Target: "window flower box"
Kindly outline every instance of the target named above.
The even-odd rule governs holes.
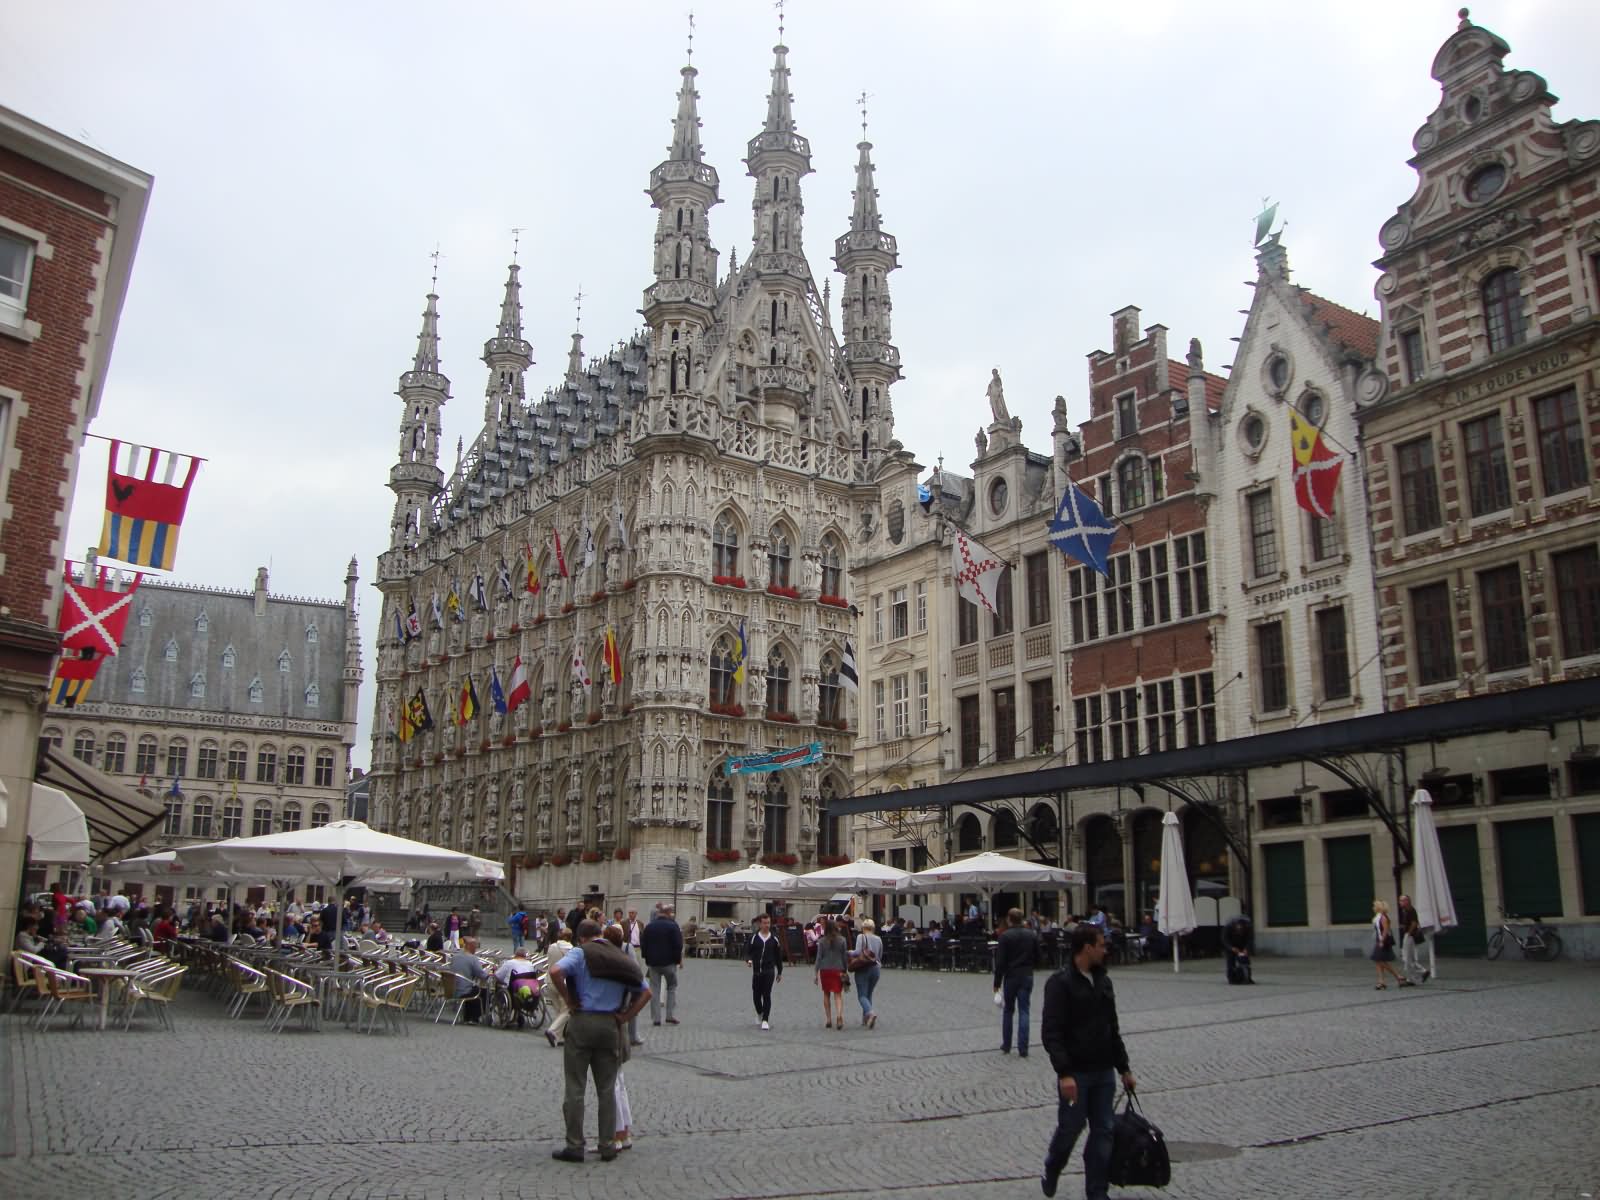
[[[513,622],[508,630],[512,634],[516,634],[520,632],[522,628],[520,624],[521,623]]]
[[[484,638],[485,644],[491,643],[495,640],[495,636],[492,630],[486,632]]]
[[[552,866],[561,867],[568,865],[570,858],[567,854],[555,854],[550,857],[549,861]]]
[[[796,855],[788,853],[776,853],[763,856],[760,860],[762,864],[775,867],[797,865],[798,859]]]
[[[713,575],[711,582],[715,585],[741,589],[745,589],[747,585],[745,578],[741,576]]]
[[[823,594],[818,597],[818,603],[842,609],[847,609],[849,605],[848,601],[842,596],[826,594]]]
[[[558,724],[557,729],[557,733],[564,733],[569,731],[572,729],[572,725],[570,721],[563,721]]]
[[[485,738],[480,741],[479,748],[480,751],[489,751],[491,743],[488,738]]]
[[[625,704],[621,710],[622,715],[626,715],[631,714],[634,710],[636,706],[632,703]]]
[[[536,627],[545,623],[547,619],[546,615],[540,612],[533,620],[533,625]]]
[[[767,593],[776,596],[793,599],[799,599],[799,594],[798,589],[790,586],[780,585],[769,585],[766,589]]]
[[[730,863],[737,862],[740,858],[741,852],[736,849],[708,849],[705,853],[706,861],[714,863]]]
[[[524,856],[523,863],[525,867],[535,869],[540,867],[544,864],[544,860],[541,856],[534,854]]]
[[[596,725],[602,718],[602,712],[593,712],[588,714],[585,720],[586,725]]]
[[[502,740],[501,745],[504,747],[510,747],[514,746],[516,739],[516,734],[506,734]]]
[[[606,594],[604,588],[593,592],[590,597],[590,602],[599,602],[605,600]]]
[[[844,865],[850,861],[847,856],[840,854],[828,854],[826,855],[820,855],[818,860],[821,867],[826,868]]]
[[[709,707],[711,712],[716,715],[741,718],[747,715],[742,705],[735,703],[727,704],[711,701]]]
[[[589,850],[581,853],[581,862],[588,864],[598,863],[602,861],[603,855],[598,851]]]
[[[629,848],[624,847],[616,849],[613,853],[613,858],[618,861],[628,861],[631,857],[631,852]]]
[[[443,752],[435,752],[432,757],[432,761],[434,765],[438,765],[442,763],[444,757]]]
[[[821,727],[844,732],[848,731],[849,727],[848,721],[842,718],[836,719],[828,719],[824,718],[818,720],[817,724]]]
[[[791,712],[773,711],[767,713],[767,720],[793,724],[797,723],[797,718],[795,714]]]
[[[563,615],[571,613],[575,610],[575,604],[569,601],[563,604],[560,611]]]
[[[622,586],[623,590],[631,591],[635,589],[637,585],[637,580],[631,578],[623,582]]]

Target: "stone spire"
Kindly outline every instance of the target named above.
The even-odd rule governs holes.
[[[678,95],[678,108],[673,125],[673,137],[668,149],[668,161],[695,163],[702,162],[703,155],[699,132],[701,124],[697,108],[698,93],[694,83],[698,73],[690,62],[681,69],[682,81]]]
[[[583,355],[582,346],[583,338],[580,330],[575,329],[571,337],[567,369],[567,378],[576,380],[583,374]]]
[[[389,486],[397,498],[391,526],[391,548],[413,547],[428,532],[432,513],[432,500],[444,482],[438,466],[440,411],[449,398],[449,379],[440,372],[437,295],[432,289],[427,296],[412,369],[400,375],[398,393],[403,405],[397,461],[391,470]]]
[[[774,49],[775,61],[771,71],[772,83],[768,98],[768,110],[764,128],[764,133],[791,134],[796,130],[792,112],[792,98],[789,86],[789,69],[786,63],[787,47],[780,42]]]
[[[766,119],[761,132],[747,144],[747,173],[756,180],[752,260],[764,274],[774,270],[791,270],[797,277],[808,277],[803,260],[803,206],[799,184],[801,177],[812,172],[808,140],[796,132],[786,59],[787,47],[780,42],[774,49],[774,63]]]
[[[870,142],[866,138],[865,93],[861,98],[863,139],[858,145],[859,155],[850,230],[835,240],[835,263],[844,280],[841,309],[844,328],[844,352],[850,380],[849,409],[853,448],[860,457],[863,470],[869,470],[892,439],[894,421],[889,390],[901,377],[900,351],[891,342],[892,303],[887,275],[898,267],[897,239],[881,230]]]
[[[484,412],[485,429],[492,438],[502,424],[516,424],[525,404],[525,373],[533,363],[530,344],[523,338],[520,296],[519,267],[514,261],[509,267],[496,335],[485,342],[482,360],[489,369]]]

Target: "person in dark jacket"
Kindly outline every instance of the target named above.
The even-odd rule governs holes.
[[[657,1026],[663,1024],[660,997],[664,980],[666,991],[666,1023],[679,1024],[675,1014],[678,972],[683,963],[684,936],[675,919],[675,910],[671,904],[662,903],[657,905],[652,919],[644,928],[640,936],[640,952],[646,966],[651,993],[650,1005],[652,1022]]]
[[[1108,1175],[1113,1143],[1113,1120],[1117,1074],[1129,1093],[1137,1089],[1120,1031],[1112,985],[1103,965],[1106,952],[1105,937],[1098,927],[1085,923],[1074,929],[1070,945],[1071,963],[1050,977],[1046,984],[1041,1039],[1058,1080],[1058,1123],[1047,1150],[1040,1187],[1046,1197],[1054,1197],[1058,1180],[1086,1123],[1090,1130],[1083,1154],[1086,1200],[1107,1200]]]
[[[1002,1054],[1009,1054],[1012,1046],[1013,1012],[1016,1012],[1016,1044],[1019,1057],[1028,1057],[1031,998],[1039,949],[1038,933],[1024,926],[1024,914],[1020,908],[1011,908],[1007,915],[1007,928],[1000,935],[995,953],[994,990],[1002,994]]]
[[[756,932],[750,939],[746,951],[746,960],[752,970],[752,994],[761,1030],[770,1029],[770,1021],[773,984],[781,980],[784,963],[784,953],[778,937],[772,932],[772,917],[764,912],[758,917]]]
[[[1225,927],[1223,939],[1226,953],[1225,978],[1229,984],[1254,984],[1250,953],[1251,923],[1248,917],[1241,914],[1232,918]]]

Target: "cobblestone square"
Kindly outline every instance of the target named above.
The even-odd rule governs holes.
[[[265,1033],[259,1014],[229,1022],[222,999],[186,991],[175,1010],[175,1035],[141,1019],[132,1032],[32,1031],[21,1017],[5,1018],[4,1062],[11,1097],[0,1126],[0,1194],[46,1200],[57,1197],[853,1197],[1037,1197],[1040,1159],[1054,1119],[1053,1078],[1037,1039],[1044,975],[1036,985],[1031,1057],[1002,1056],[985,976],[887,970],[878,990],[879,1027],[864,1031],[851,995],[845,1031],[824,1030],[810,969],[791,968],[776,991],[773,1030],[757,1029],[743,964],[693,960],[682,973],[678,1026],[640,1026],[647,1043],[626,1068],[638,1142],[615,1162],[552,1163],[561,1141],[560,1056],[540,1036],[411,1021],[412,1037],[365,1036],[330,1023],[320,1032]],[[1166,1191],[1113,1190],[1125,1197],[1422,1197],[1572,1199],[1600,1195],[1600,1011],[1592,965],[1443,961],[1444,978],[1413,990],[1375,992],[1368,963],[1354,959],[1259,960],[1257,987],[1226,987],[1217,961],[1115,968],[1124,1030],[1146,1111],[1170,1140],[1175,1174]],[[1082,1196],[1081,1164],[1073,1162],[1059,1195]]]

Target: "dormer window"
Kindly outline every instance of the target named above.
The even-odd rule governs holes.
[[[205,679],[203,673],[197,673],[191,677],[190,686],[190,695],[192,699],[199,700],[203,700],[205,696]]]
[[[148,628],[152,623],[152,610],[147,606],[143,606],[139,609],[138,616],[139,626]]]
[[[320,692],[317,683],[313,682],[305,689],[304,697],[307,707],[314,708],[319,706]]]
[[[208,632],[209,626],[208,616],[205,612],[201,612],[197,617],[195,621],[195,628],[197,633],[204,634]]]
[[[142,668],[136,668],[132,673],[130,677],[130,692],[137,694],[141,694],[145,692],[146,688],[146,674]]]
[[[251,704],[261,704],[263,700],[263,685],[258,675],[248,684],[248,697]]]
[[[175,639],[170,637],[164,648],[164,659],[168,662],[176,662],[178,655],[178,648]]]
[[[280,673],[289,673],[291,664],[291,657],[286,649],[279,654],[277,661],[277,668]]]
[[[236,664],[236,653],[234,647],[230,644],[223,651],[221,657],[221,665],[224,670],[230,670],[234,668]]]
[[[305,639],[308,646],[314,646],[318,644],[318,630],[316,624],[309,624],[305,630]]]

